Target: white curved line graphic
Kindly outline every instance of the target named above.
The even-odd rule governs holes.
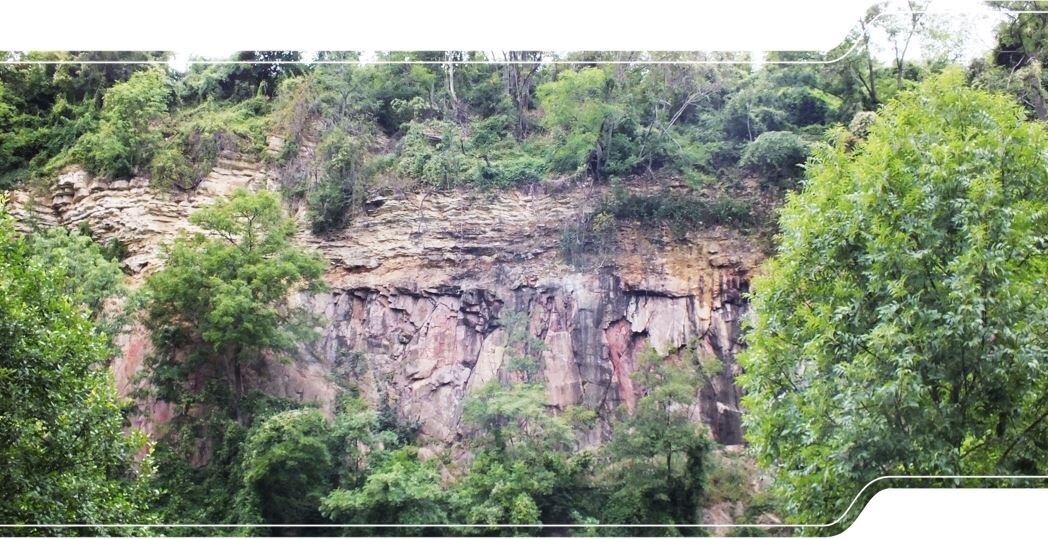
[[[551,528],[557,527],[570,528],[753,528],[776,529],[830,528],[838,525],[846,519],[866,490],[877,482],[888,480],[944,480],[989,480],[1028,480],[1043,481],[1048,480],[1048,475],[884,475],[871,480],[862,487],[842,514],[829,523],[811,524],[613,524],[609,523],[587,524],[264,524],[68,524],[0,524],[0,529],[9,528],[183,528],[197,527],[204,528],[385,528]]]
[[[558,60],[539,62],[516,60],[342,60],[291,61],[287,60],[259,61],[224,60],[190,60],[187,65],[251,65],[255,64],[278,65],[298,65],[302,64],[319,65],[383,65],[387,64],[456,65],[485,65],[489,64],[504,65],[531,65],[538,63],[557,65],[599,64],[614,65],[746,65],[754,63],[750,60]],[[105,65],[114,64],[167,65],[169,60],[150,60],[128,61],[98,60],[77,61],[73,60],[5,60],[0,64],[49,65],[67,65],[92,64]],[[761,62],[770,65],[828,65],[836,63],[850,56],[858,47],[858,41],[838,57],[830,60],[774,60]],[[870,20],[871,24],[884,16],[923,14],[963,14],[965,11],[947,10],[927,10],[905,11],[880,12]],[[1048,10],[1001,10],[1000,13],[1010,15],[1048,13]],[[731,52],[729,51],[700,51],[704,52]],[[816,52],[814,51],[790,51],[794,52]]]

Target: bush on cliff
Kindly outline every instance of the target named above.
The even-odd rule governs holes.
[[[803,171],[801,167],[808,156],[808,145],[796,134],[784,131],[769,131],[760,135],[744,148],[739,164],[749,171],[773,182],[778,182],[782,180],[799,176]]]
[[[109,178],[127,178],[146,169],[150,161],[161,136],[156,124],[167,111],[171,92],[169,81],[164,73],[156,69],[134,73],[127,81],[114,85],[105,93],[98,129],[82,136],[72,148],[72,157],[83,165],[90,173]]]

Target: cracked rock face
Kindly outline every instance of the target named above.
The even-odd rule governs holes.
[[[733,231],[717,228],[691,234],[683,241],[670,241],[655,230],[627,224],[616,232],[617,251],[599,269],[579,270],[564,264],[557,249],[564,226],[601,199],[598,189],[568,187],[555,192],[415,193],[371,200],[365,213],[354,217],[346,229],[330,237],[313,237],[302,220],[298,241],[321,251],[330,264],[327,292],[295,297],[323,320],[318,341],[302,346],[293,362],[264,361],[247,374],[252,386],[276,395],[317,402],[330,411],[341,389],[354,386],[375,405],[389,405],[405,421],[418,424],[421,435],[434,446],[451,444],[464,434],[460,419],[464,398],[491,379],[510,379],[509,359],[526,351],[509,337],[508,321],[518,319],[529,334],[527,353],[538,363],[537,379],[545,383],[547,404],[555,414],[570,406],[584,406],[598,411],[599,423],[582,438],[596,445],[607,435],[607,420],[618,406],[632,407],[645,390],[630,379],[638,356],[648,345],[672,362],[689,346],[720,361],[723,368],[696,396],[692,416],[708,425],[715,440],[726,445],[743,442],[735,381],[740,322],[749,308],[744,296],[755,268],[764,256],[757,247]],[[181,230],[193,229],[185,218],[195,209],[241,186],[258,188],[273,184],[263,166],[227,155],[194,192],[173,194],[153,192],[144,178],[105,184],[76,169],[62,175],[49,194],[13,193],[10,212],[21,222],[76,227],[86,223],[103,242],[115,237],[127,245],[130,255],[124,262],[133,282],[157,267],[160,246]],[[124,354],[113,362],[121,392],[128,395],[150,345],[140,327],[131,327],[118,339]],[[151,432],[172,413],[165,403],[152,402],[136,423]]]

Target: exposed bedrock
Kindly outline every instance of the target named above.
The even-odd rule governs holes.
[[[312,237],[303,225],[298,241],[320,250],[330,263],[327,292],[295,297],[322,320],[319,339],[301,348],[292,363],[263,362],[250,373],[251,384],[272,394],[316,402],[330,410],[341,389],[354,386],[375,405],[389,404],[404,421],[416,422],[429,443],[447,445],[462,435],[461,415],[463,399],[492,378],[509,376],[508,357],[519,352],[508,336],[507,320],[521,320],[537,345],[528,348],[538,364],[537,377],[545,383],[547,405],[555,412],[577,405],[595,409],[601,421],[585,438],[597,444],[606,433],[606,420],[618,406],[632,406],[645,390],[630,379],[640,352],[650,345],[669,361],[688,346],[718,358],[724,368],[696,396],[692,415],[709,426],[714,438],[725,445],[742,443],[738,391],[734,383],[741,320],[748,310],[744,294],[762,254],[755,245],[734,231],[713,227],[673,241],[652,227],[624,226],[617,231],[616,250],[599,269],[579,270],[562,263],[558,247],[564,225],[595,204],[602,192],[582,187],[478,195],[474,192],[412,193],[369,200],[367,213],[354,217],[348,228],[329,238]],[[270,180],[260,166],[227,157],[193,193],[158,194],[142,179],[104,184],[75,169],[60,178],[50,194],[14,193],[12,212],[20,221],[74,227],[86,224],[102,239],[119,238],[131,251],[125,265],[135,281],[158,266],[159,246],[190,226],[185,219],[192,210],[237,186],[261,187]],[[118,339],[124,354],[113,361],[120,391],[127,394],[149,350],[148,335],[134,326]],[[139,423],[151,431],[172,413],[164,403],[143,403],[147,413]]]
[[[530,348],[539,361],[539,378],[545,382],[547,404],[558,411],[573,405],[587,406],[606,418],[618,405],[632,406],[643,390],[630,380],[640,350],[651,344],[661,355],[671,356],[690,344],[705,353],[718,356],[725,367],[697,396],[693,414],[709,425],[717,441],[728,444],[741,443],[737,392],[733,382],[740,318],[746,307],[738,297],[710,305],[691,295],[675,296],[649,290],[628,289],[613,272],[590,275],[570,274],[532,286],[512,288],[493,283],[491,288],[387,289],[345,289],[304,299],[330,322],[320,339],[299,356],[322,365],[321,371],[334,374],[334,383],[350,383],[363,389],[370,401],[390,403],[407,421],[417,421],[424,436],[451,443],[460,432],[461,401],[475,388],[496,377],[507,377],[506,359],[515,352],[507,349],[508,329],[502,322],[508,312],[522,313],[529,333],[543,344]],[[744,291],[745,280],[730,277],[722,286]],[[596,442],[599,431],[591,434]]]

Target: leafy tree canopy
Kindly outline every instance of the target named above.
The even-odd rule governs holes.
[[[335,462],[329,446],[328,435],[331,426],[318,409],[299,409],[280,413],[269,417],[251,432],[244,444],[242,462],[244,484],[237,497],[242,517],[249,516],[248,523],[308,524],[321,521],[320,500],[333,486]]]
[[[63,523],[111,524],[148,522],[147,506],[151,496],[148,481],[152,468],[149,456],[139,459],[145,448],[145,436],[139,432],[125,433],[126,424],[107,363],[112,353],[107,337],[96,329],[84,302],[83,290],[73,285],[64,268],[50,266],[47,261],[34,256],[30,246],[14,232],[11,220],[3,210],[5,200],[0,196],[0,479],[5,494],[0,498],[0,521],[8,524]]]
[[[400,524],[406,527],[389,530],[398,535],[409,532],[419,533],[423,530],[413,525],[428,524],[440,524],[448,522],[447,511],[447,497],[438,468],[433,460],[422,460],[417,457],[417,448],[407,446],[389,452],[383,456],[358,488],[334,490],[325,497],[320,507],[321,512],[334,521],[358,524]]]
[[[225,374],[234,387],[233,413],[237,415],[236,402],[243,393],[241,362],[258,360],[263,351],[286,351],[311,334],[304,311],[288,306],[289,294],[295,290],[319,288],[324,265],[317,253],[292,246],[293,222],[285,216],[278,196],[268,191],[252,193],[240,188],[227,200],[212,204],[191,215],[190,221],[205,231],[182,236],[166,249],[163,269],[149,276],[144,286],[149,299],[144,322],[152,331],[161,354],[157,358],[161,368],[178,365],[171,352],[185,346],[198,361],[183,366],[188,369],[199,368],[201,362]],[[176,377],[180,383],[190,373],[181,371]]]
[[[1043,293],[1048,275],[1048,141],[1042,124],[1024,122],[1022,110],[1011,99],[964,87],[963,73],[950,71],[902,95],[878,113],[866,139],[850,154],[843,143],[817,149],[801,193],[789,197],[782,213],[779,252],[754,284],[754,318],[742,364],[748,434],[762,462],[778,471],[778,487],[787,503],[784,513],[794,522],[827,522],[837,518],[866,481],[885,474],[946,474],[1045,473],[1048,451],[1048,355],[1044,330],[1048,325],[1048,301]]]
[[[603,484],[610,486],[607,504],[602,509],[602,521],[612,524],[698,524],[710,443],[701,426],[690,417],[689,410],[697,395],[702,378],[702,366],[692,362],[699,356],[685,353],[680,364],[667,364],[653,348],[649,347],[640,354],[634,380],[645,391],[632,412],[624,410],[604,455]],[[680,533],[689,533],[695,529],[681,528]]]

